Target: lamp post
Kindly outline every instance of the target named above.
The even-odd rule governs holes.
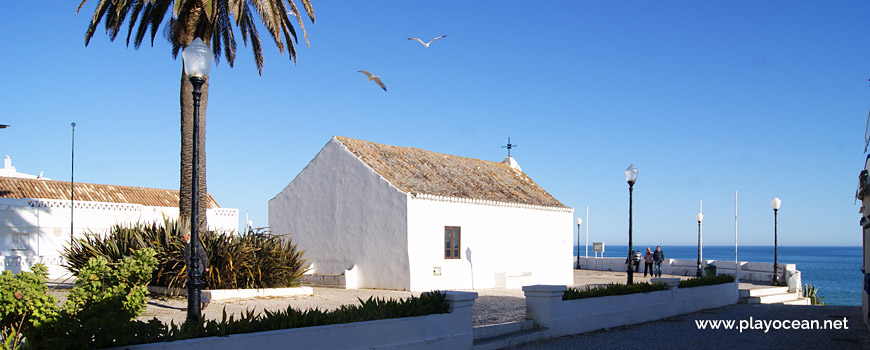
[[[200,38],[196,38],[182,51],[182,55],[185,73],[193,87],[193,135],[192,139],[193,149],[192,160],[191,205],[190,230],[191,234],[190,243],[190,267],[188,271],[188,307],[187,320],[198,320],[201,316],[201,297],[200,292],[204,284],[201,278],[199,254],[197,250],[199,221],[197,216],[199,201],[198,194],[199,133],[199,125],[198,121],[202,86],[208,77],[213,57],[210,49]]]
[[[632,256],[633,243],[632,238],[632,218],[633,186],[637,180],[638,170],[632,163],[625,171],[626,180],[629,186],[629,228],[628,233],[629,233],[627,274],[627,284],[633,284],[633,281]]]
[[[778,271],[777,240],[777,213],[781,205],[781,200],[778,198],[773,198],[770,202],[772,208],[774,212],[774,259],[774,264],[773,285],[779,285]]]
[[[699,277],[703,276],[702,263],[702,226],[703,214],[699,212],[696,217],[698,224],[698,250],[697,267],[697,271],[696,276]]]
[[[74,238],[74,143],[74,139],[76,122],[71,122],[72,132],[71,157],[71,176],[70,187],[71,197],[70,212],[71,210],[70,225],[71,228],[70,233],[70,249],[72,249]]]
[[[580,236],[580,229],[582,221],[582,218],[577,218],[577,226],[578,230],[577,239],[577,258],[576,269],[580,269],[579,251],[580,252],[579,246]]]

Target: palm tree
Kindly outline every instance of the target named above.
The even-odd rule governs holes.
[[[294,0],[100,0],[85,34],[85,46],[89,43],[101,21],[105,23],[106,32],[112,42],[123,29],[124,22],[128,21],[126,43],[129,47],[132,38],[134,48],[138,49],[149,34],[152,46],[159,27],[170,16],[166,38],[172,45],[172,57],[176,58],[180,50],[198,37],[211,47],[217,63],[222,53],[232,68],[237,48],[232,24],[239,28],[245,46],[250,41],[259,74],[262,74],[263,60],[261,41],[255,24],[253,8],[261,21],[272,36],[279,51],[282,55],[286,47],[290,59],[295,63],[297,36],[290,17],[296,18],[308,45],[307,32]],[[193,130],[192,86],[182,68],[180,85],[181,127],[181,171],[179,211],[182,219],[191,217],[191,184],[193,146],[191,141]],[[201,227],[207,227],[206,220],[207,197],[205,151],[204,147],[206,111],[208,96],[208,80],[203,86],[199,122],[199,136],[202,141],[199,149],[198,190],[197,218],[201,218]],[[300,0],[311,22],[315,22],[314,11],[309,0]],[[83,0],[77,9],[78,13],[87,0]]]

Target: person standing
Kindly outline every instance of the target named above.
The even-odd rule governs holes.
[[[664,256],[660,245],[659,247],[658,245],[656,250],[653,254],[654,266],[654,273],[655,277],[661,277],[662,273],[662,269],[661,265],[664,260]]]
[[[200,241],[195,242],[197,250],[197,254],[201,260],[198,269],[203,281],[205,280],[205,275],[204,273],[208,271],[209,261],[207,254]],[[181,238],[184,243],[184,253],[185,265],[190,269],[191,248],[190,244],[191,236],[189,230],[185,230],[182,234]],[[200,291],[201,304],[201,309],[205,310],[210,303],[210,299]]]
[[[643,257],[644,261],[644,277],[648,276],[647,275],[647,271],[649,271],[649,275],[655,277],[653,268],[654,264],[653,254],[650,247],[647,247],[645,253]]]

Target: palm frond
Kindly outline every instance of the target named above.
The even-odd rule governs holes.
[[[158,29],[164,18],[172,1],[168,0],[161,1],[155,1],[155,5],[150,13],[148,18],[151,30],[151,45],[154,46],[154,39],[158,30]]]
[[[150,18],[154,7],[153,3],[148,3],[145,7],[145,11],[143,12],[134,42],[134,48],[137,49],[140,47],[143,40],[147,32],[148,26],[151,23]]]
[[[135,49],[139,49],[146,36],[150,33],[150,40],[152,47],[164,20],[169,17],[169,25],[164,28],[166,37],[172,46],[172,56],[176,58],[178,53],[192,38],[201,37],[210,45],[217,62],[223,56],[230,65],[234,65],[237,47],[233,24],[239,27],[244,45],[250,40],[258,73],[262,75],[263,61],[262,44],[254,19],[253,7],[257,16],[271,36],[279,52],[283,54],[286,47],[290,60],[296,61],[297,32],[290,16],[295,17],[305,39],[306,45],[310,46],[309,38],[301,15],[294,0],[99,0],[85,34],[85,45],[87,46],[95,33],[96,27],[102,23],[110,40],[114,41],[121,32],[126,20],[127,29],[126,45],[130,46],[131,40]],[[310,0],[300,0],[304,9],[312,23],[316,22],[314,10]],[[82,0],[75,13],[79,13],[88,0]]]
[[[129,23],[128,27],[128,31],[126,41],[126,45],[129,47],[131,35],[134,27],[137,22],[140,13],[144,5],[144,1],[137,1],[134,5],[132,10],[133,10],[132,14],[131,14]]]

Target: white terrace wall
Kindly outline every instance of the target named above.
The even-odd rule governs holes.
[[[573,284],[572,260],[572,230],[573,208],[550,208],[423,195],[414,196],[408,195],[408,241],[411,277],[411,290],[420,291],[440,289],[520,288],[525,285],[538,284]],[[445,259],[445,226],[461,226],[460,259]]]
[[[34,263],[43,263],[49,266],[50,278],[59,278],[66,272],[60,266],[63,262],[59,252],[69,245],[70,233],[74,231],[74,237],[79,238],[86,233],[102,234],[116,224],[127,225],[138,223],[162,223],[164,218],[177,218],[179,208],[169,207],[156,207],[133,204],[75,201],[72,231],[70,225],[70,201],[47,199],[0,199],[0,270],[9,270],[14,272],[27,271]],[[238,231],[238,209],[218,208],[207,210],[209,228],[214,229]]]
[[[740,279],[752,281],[769,282],[773,277],[773,263],[740,262]],[[580,265],[582,269],[605,271],[626,271],[625,258],[609,258],[579,257]],[[679,259],[665,259],[662,265],[662,273],[671,275],[694,276],[697,270],[697,260]],[[735,265],[733,261],[710,260],[703,260],[707,265],[716,265],[718,275],[735,275]],[[800,271],[796,270],[796,264],[778,264],[780,276],[784,282],[795,278],[800,279]],[[639,271],[644,270],[642,265]],[[798,290],[801,284],[798,282]]]
[[[737,303],[739,296],[737,283],[728,283],[718,285],[689,288],[678,288],[655,292],[591,298],[563,301],[562,296],[566,286],[539,285],[523,287],[526,299],[526,318],[533,319],[538,325],[547,329],[545,337],[553,338],[613,327],[647,322],[673,316]]]
[[[274,232],[289,233],[291,238],[300,248],[306,250],[306,256],[312,264],[312,272],[326,274],[341,274],[355,266],[357,274],[356,288],[410,289],[407,241],[406,195],[399,191],[355,156],[343,145],[333,138],[286,188],[269,202],[269,225]]]

